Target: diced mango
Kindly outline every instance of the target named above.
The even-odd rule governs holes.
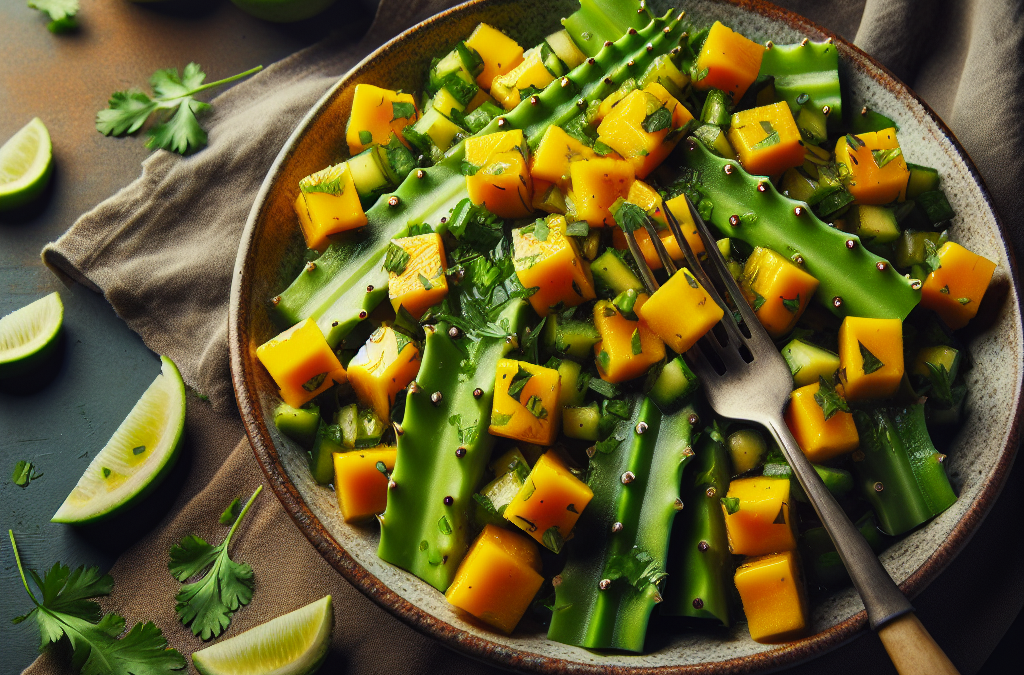
[[[346,372],[314,320],[310,318],[288,329],[257,348],[256,355],[277,384],[284,402],[295,408],[300,407],[336,383],[347,382]]]
[[[551,124],[547,129],[531,159],[531,174],[535,180],[539,179],[553,183],[564,189],[568,187],[570,180],[570,163],[574,161],[595,159],[597,155],[594,151],[571,136],[558,126]]]
[[[820,387],[820,381],[796,389],[791,394],[790,402],[784,416],[786,423],[805,456],[813,463],[820,463],[856,449],[859,444],[859,437],[852,414],[841,410],[834,412],[827,421],[824,417],[824,411],[814,398]],[[842,387],[838,384],[837,391],[842,395]]]
[[[549,450],[537,460],[529,476],[516,496],[503,512],[505,518],[532,536],[535,540],[556,553],[560,551],[564,542],[569,536],[580,515],[593,497],[592,489],[570,472],[555,452]]]
[[[532,213],[532,181],[528,167],[528,148],[521,129],[507,132],[499,132],[468,138],[465,144],[465,161],[479,168],[473,175],[466,175],[468,193],[472,202],[503,218],[514,218],[523,217]]]
[[[742,165],[749,173],[770,176],[780,175],[788,168],[800,166],[804,163],[804,147],[801,140],[801,135],[788,104],[785,101],[733,113],[727,138],[737,154]]]
[[[675,130],[687,123],[692,117],[688,110],[672,97],[660,84],[653,83],[643,90],[634,90],[609,112],[597,128],[598,140],[614,150],[632,163],[636,177],[644,178],[666,158],[681,137]],[[646,131],[651,127],[655,131]]]
[[[764,52],[764,46],[754,42],[716,21],[711,28],[695,64],[696,77],[693,81],[693,86],[699,90],[720,89],[732,97],[733,102],[738,102],[752,83],[756,80]]]
[[[507,634],[511,633],[528,608],[543,583],[540,557],[535,544],[521,534],[493,525],[486,525],[463,559],[453,582],[444,595],[451,604]]]
[[[401,305],[415,318],[419,319],[427,308],[441,302],[448,292],[446,273],[446,257],[441,236],[435,232],[411,237],[395,239],[392,243],[406,253],[409,257],[400,273],[389,271],[389,296],[396,313]]]
[[[349,380],[360,403],[372,408],[381,420],[390,420],[390,409],[398,392],[407,386],[415,377],[418,372],[421,356],[417,345],[388,326],[384,326],[375,330],[349,363]]]
[[[594,121],[600,124],[609,113],[630,93],[635,89],[635,82],[630,82],[630,87],[628,88],[624,85],[604,98],[598,107]]]
[[[574,204],[576,219],[585,221],[592,227],[614,226],[615,222],[609,211],[612,204],[619,198],[627,198],[630,187],[635,179],[633,164],[620,158],[599,157],[590,160],[571,162],[569,166],[572,186],[572,200]]]
[[[517,42],[498,30],[485,23],[480,23],[465,42],[466,46],[476,51],[484,62],[484,68],[476,78],[477,84],[484,90],[490,90],[495,77],[506,74],[522,62],[524,53],[522,48]]]
[[[377,467],[378,462],[382,462],[388,471],[393,470],[397,452],[395,447],[379,446],[374,448],[340,453],[334,453],[334,484],[340,508],[345,522],[352,522],[364,519],[384,511],[387,503],[388,478]]]
[[[857,147],[850,148],[847,135],[842,137],[837,141],[835,152],[837,162],[845,165],[850,172],[845,184],[857,204],[886,204],[897,200],[904,201],[910,174],[902,153],[893,156],[885,150],[894,150],[900,148],[894,127],[876,132],[867,132],[853,136]]]
[[[686,203],[685,195],[681,194],[665,202],[665,206],[672,214],[678,222],[685,238],[689,244],[694,254],[698,256],[705,252],[705,247],[698,233],[692,216]],[[680,250],[680,258],[682,258],[682,253]],[[672,248],[668,250],[672,254]]]
[[[538,288],[528,299],[539,316],[547,316],[551,307],[561,303],[566,307],[573,307],[596,297],[590,265],[581,255],[575,240],[565,234],[567,226],[565,216],[551,214],[543,223],[547,230],[543,241],[537,237],[537,224],[512,230],[514,264],[517,275],[525,289]]]
[[[544,65],[539,47],[529,50],[523,54],[523,61],[506,74],[495,77],[492,82],[490,89],[491,96],[503,107],[507,110],[513,110],[521,101],[521,91],[531,87],[541,90],[551,83],[555,78]]]
[[[491,419],[488,431],[494,435],[544,445],[552,445],[561,427],[560,418],[561,408],[559,404],[561,382],[557,370],[511,359],[500,359],[497,366]]]
[[[793,551],[786,551],[744,561],[736,570],[734,581],[741,598],[751,637],[755,642],[770,643],[790,641],[804,634],[809,625],[803,579],[797,554]]]
[[[688,350],[724,316],[724,311],[709,295],[688,269],[683,268],[670,278],[636,311],[655,334],[677,353],[681,354]]]
[[[941,266],[929,274],[921,288],[921,305],[934,311],[952,329],[962,328],[975,316],[995,270],[996,263],[976,254],[953,242],[946,242],[936,251]]]
[[[796,539],[794,535],[794,525],[790,516],[790,479],[759,476],[731,481],[726,499],[722,505],[725,518],[730,551],[734,554],[756,556],[796,549]]]
[[[409,145],[400,132],[407,126],[417,121],[419,116],[415,104],[414,98],[411,94],[401,93],[367,84],[357,84],[354,91],[350,115],[346,131],[346,138],[350,153],[353,157],[372,145],[386,145],[394,133],[404,144]]]
[[[330,166],[299,181],[299,193],[294,206],[307,247],[322,252],[329,243],[328,236],[363,226],[368,222],[351,174],[346,163]]]
[[[747,259],[740,282],[741,290],[760,322],[771,337],[778,339],[790,332],[806,308],[819,284],[818,280],[783,256],[767,248],[757,247]]]
[[[840,373],[847,401],[856,401],[890,397],[898,390],[904,373],[902,322],[898,319],[866,318],[847,316],[839,328]]]
[[[648,325],[641,315],[635,320],[624,317],[611,302],[599,299],[594,308],[594,321],[602,340],[593,346],[600,377],[608,382],[617,383],[633,379],[645,374],[650,367],[665,357],[665,344]],[[642,292],[637,298],[632,310],[639,314],[649,297]]]

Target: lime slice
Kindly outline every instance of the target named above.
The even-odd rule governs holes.
[[[133,504],[158,485],[172,467],[177,457],[185,420],[185,388],[178,369],[168,357],[161,357],[162,371],[145,392],[102,450],[95,456],[70,494],[52,518],[52,522],[83,524],[109,516]]]
[[[63,319],[63,306],[58,293],[54,292],[1,318],[0,319],[0,380],[19,375],[31,369],[49,354],[56,345]]]
[[[193,663],[201,675],[304,675],[314,672],[327,656],[333,624],[332,598],[328,596],[219,643],[191,654]]]
[[[24,205],[33,199],[45,189],[52,171],[52,148],[49,133],[40,118],[34,118],[0,147],[0,211],[8,210]]]

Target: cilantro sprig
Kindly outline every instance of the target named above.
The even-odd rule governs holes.
[[[57,562],[42,578],[33,570],[27,570],[40,593],[41,600],[33,593],[27,581],[13,533],[10,529],[9,535],[21,580],[35,608],[12,621],[16,624],[31,619],[38,625],[41,637],[41,650],[67,636],[73,649],[72,666],[84,675],[159,675],[185,668],[185,660],[179,652],[169,647],[159,628],[150,622],[137,624],[123,637],[119,638],[126,628],[126,620],[115,613],[104,614],[94,598],[109,595],[113,587],[111,575],[100,575],[97,567],[80,567],[73,570]]]
[[[159,148],[183,154],[199,150],[207,144],[207,135],[195,115],[211,108],[210,104],[196,100],[194,96],[208,89],[241,79],[260,71],[263,66],[258,66],[237,75],[203,85],[206,75],[197,63],[191,62],[186,67],[180,77],[176,68],[157,70],[149,80],[155,96],[150,96],[138,89],[131,89],[112,93],[107,108],[96,114],[96,126],[99,132],[107,136],[121,136],[137,132],[152,114],[157,113],[160,121],[149,130],[146,146],[151,149]]]
[[[28,8],[36,9],[46,14],[51,21],[46,25],[50,32],[58,34],[71,32],[78,28],[76,17],[79,8],[79,0],[27,0]]]
[[[226,630],[235,611],[251,601],[253,589],[253,570],[249,564],[233,562],[229,556],[229,546],[233,535],[262,489],[260,485],[239,513],[223,542],[215,547],[196,535],[188,535],[170,550],[169,570],[176,579],[182,582],[203,573],[196,581],[183,585],[175,598],[177,602],[176,611],[183,625],[190,626],[193,633],[205,640],[218,636]]]

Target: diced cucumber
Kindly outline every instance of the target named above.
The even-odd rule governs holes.
[[[901,232],[892,209],[883,206],[869,205],[856,205],[850,209],[847,219],[854,231],[864,243],[884,244],[896,241],[900,236]]]
[[[933,248],[937,248],[940,244],[941,234],[936,232],[905,230],[897,242],[893,261],[897,268],[906,269],[914,265],[920,265],[924,263],[929,253],[929,248],[925,242],[930,242]]]
[[[346,449],[354,449],[356,446],[356,440],[358,433],[358,405],[353,403],[342,407],[337,412],[335,418],[335,425],[339,427],[340,441],[341,445]]]
[[[670,413],[681,407],[688,397],[697,390],[699,383],[698,379],[680,354],[663,366],[648,394],[652,401],[665,413]]]
[[[392,186],[396,186],[402,183],[411,171],[418,165],[412,153],[396,136],[392,136],[388,144],[375,147],[379,164],[387,176]]]
[[[309,466],[314,479],[321,485],[326,485],[332,482],[334,475],[333,453],[342,452],[350,449],[343,444],[342,432],[338,424],[328,424],[323,420],[321,420],[310,456]]]
[[[813,144],[819,144],[826,140],[828,135],[827,124],[827,118],[821,106],[816,105],[813,101],[809,101],[801,106],[795,120],[797,126],[804,140]]]
[[[592,403],[585,407],[572,406],[565,407],[562,411],[563,432],[567,437],[591,441],[599,441],[599,425],[601,417],[598,403]]]
[[[949,380],[953,380],[957,375],[961,359],[960,352],[952,347],[944,345],[924,347],[920,349],[915,360],[913,373],[930,378],[931,371],[926,364],[930,363],[936,367],[944,367],[948,375]]]
[[[315,440],[320,421],[320,408],[314,405],[308,408],[295,408],[283,402],[274,410],[274,424],[280,432],[297,442],[306,449],[310,449]]]
[[[428,83],[429,91],[435,92],[444,86],[444,82],[447,77],[453,74],[460,73],[465,73],[471,81],[474,78],[470,69],[464,61],[459,49],[454,49],[434,65],[429,74],[429,81]]]
[[[940,182],[940,178],[937,170],[932,168],[907,162],[907,167],[910,172],[906,193],[906,199],[911,200],[915,199],[924,192],[935,191],[939,189]]]
[[[601,237],[599,230],[591,230],[586,237],[580,241],[580,247],[582,255],[589,261],[593,261],[597,256],[600,247]]]
[[[551,48],[546,42],[541,44],[541,59],[544,66],[553,76],[560,77],[569,71],[563,63],[556,53]]]
[[[829,379],[840,367],[840,360],[837,354],[799,339],[793,339],[780,351],[789,366],[796,386],[801,387],[818,382],[821,375]]]
[[[790,168],[783,175],[780,185],[780,191],[785,195],[792,199],[809,203],[811,198],[816,192],[818,188],[818,183],[807,175],[805,171],[801,168]]]
[[[578,49],[566,30],[562,29],[547,36],[546,41],[554,53],[565,65],[570,70],[576,68],[586,59],[586,55]]]
[[[851,107],[846,108],[849,112],[849,123],[850,133],[855,135],[870,132],[880,131],[889,128],[895,128],[899,132],[899,128],[893,120],[882,114],[870,109],[866,105],[859,111],[855,110]]]
[[[945,222],[951,219],[955,214],[944,193],[942,190],[932,190],[918,194],[915,199],[917,206],[921,208],[930,223],[934,226]]]
[[[697,128],[692,134],[697,138],[714,153],[724,158],[736,159],[736,155],[724,132],[718,126],[706,124]]]
[[[639,293],[644,291],[644,287],[639,278],[625,262],[617,250],[609,248],[592,262],[591,269],[599,295],[613,297],[627,290],[631,289]]]
[[[586,394],[588,381],[590,376],[582,374],[582,366],[577,362],[570,359],[565,359],[556,367],[561,379],[559,403],[562,407],[582,405]]]
[[[536,191],[534,193],[532,205],[535,209],[550,213],[565,214],[567,210],[566,202],[564,196],[558,186],[553,184],[548,186],[544,192]]]
[[[519,470],[524,478],[528,474],[531,467],[530,463],[518,447],[513,447],[494,460],[489,464],[489,468],[495,476],[499,476],[507,472],[516,470],[518,465],[521,464],[523,468]]]
[[[379,195],[391,190],[392,184],[381,165],[380,158],[376,147],[372,147],[347,160],[347,164],[360,199],[365,203],[375,200]]]
[[[574,319],[564,319],[555,314],[550,314],[547,319],[542,337],[545,347],[551,352],[568,355],[577,359],[585,359],[593,356],[593,347],[601,338],[595,326],[590,321]]]
[[[729,435],[726,443],[732,462],[734,476],[746,473],[761,464],[768,452],[768,446],[762,434],[756,430],[747,428],[739,430]]]
[[[476,504],[476,518],[478,525],[491,524],[500,525],[504,522],[502,517],[505,510],[518,493],[524,483],[528,470],[524,473],[516,470],[511,470],[501,474],[485,486],[473,497]]]
[[[655,82],[660,84],[674,97],[678,100],[684,99],[683,93],[689,83],[689,76],[681,72],[667,53],[655,58],[644,72],[639,81],[640,88],[644,88]]]
[[[371,408],[366,408],[358,412],[354,445],[357,448],[364,448],[373,447],[379,444],[384,432],[386,428],[384,423]]]
[[[854,201],[854,197],[844,187],[830,192],[814,204],[814,210],[822,219],[829,219],[836,218],[842,215],[850,204]]]
[[[413,132],[429,139],[433,146],[442,152],[446,151],[451,147],[457,136],[466,132],[434,108],[430,107],[423,115],[411,128]]]
[[[465,104],[461,102],[451,94],[447,88],[443,87],[431,98],[431,106],[442,114],[450,118],[453,109],[461,113],[465,108]]]
[[[729,124],[731,116],[729,110],[731,102],[727,94],[721,90],[713,88],[708,93],[703,106],[700,116],[700,121],[705,124],[715,125],[721,127]]]

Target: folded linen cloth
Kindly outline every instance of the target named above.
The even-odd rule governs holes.
[[[189,387],[210,397],[210,406],[190,398],[186,432],[193,460],[185,488],[165,520],[119,559],[111,571],[117,582],[114,595],[104,601],[104,610],[121,612],[129,621],[154,620],[174,647],[187,655],[203,644],[178,622],[173,607],[178,585],[166,570],[166,557],[157,555],[189,533],[215,539],[221,536],[211,521],[234,496],[248,496],[263,479],[235,412],[228,365],[227,334],[228,295],[240,233],[265,174],[297,123],[331,85],[369,51],[410,25],[456,3],[444,0],[382,0],[373,27],[359,43],[337,35],[287,58],[217,97],[208,120],[209,147],[189,158],[158,151],[144,162],[141,178],[81,217],[60,239],[44,248],[43,259],[59,276],[102,292],[117,312],[153,351],[173,357]],[[855,41],[912,85],[953,128],[978,165],[1007,224],[1012,225],[1018,256],[1021,250],[1024,167],[1018,162],[1024,143],[1024,23],[1020,4],[1011,0],[889,1],[789,0],[784,5]],[[330,661],[352,673],[491,672],[495,670],[450,651],[403,625],[361,595],[325,563],[294,526],[272,494],[259,498],[233,545],[233,556],[254,566],[257,587],[252,604],[236,614],[226,635],[235,634],[330,593],[335,597],[336,619]],[[998,577],[1000,584],[974,600],[988,612],[937,637],[964,673],[975,673],[1023,603],[1019,554]],[[793,672],[855,673],[887,663],[879,642],[872,638],[842,648]],[[42,655],[25,673],[67,672],[66,654],[55,652]],[[970,553],[981,545],[976,540],[960,558],[976,563]]]

